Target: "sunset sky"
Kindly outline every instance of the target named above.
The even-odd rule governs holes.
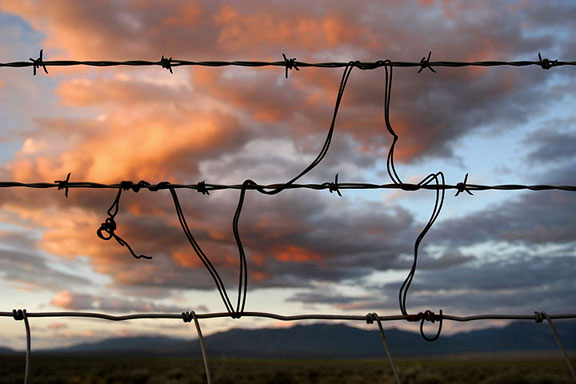
[[[246,178],[261,183],[285,182],[300,172],[319,152],[330,124],[342,69],[301,68],[284,77],[284,69],[174,67],[173,74],[159,67],[52,68],[33,77],[31,68],[0,68],[0,181],[53,182],[71,173],[71,181],[117,183],[123,180],[183,183],[242,183]],[[549,59],[576,60],[576,5],[571,1],[341,1],[162,1],[158,0],[46,1],[0,0],[0,62],[26,61],[44,51],[44,60],[160,60],[161,56],[190,60],[282,60],[282,53],[306,62],[363,60],[418,61],[432,50],[432,60],[538,60],[538,52]],[[139,253],[153,256],[153,260],[136,260],[115,241],[103,241],[95,235],[115,197],[115,190],[71,189],[67,200],[62,190],[0,189],[0,312],[25,307],[29,312],[71,310],[124,314],[138,312],[226,311],[213,282],[183,235],[168,191],[123,192],[117,219],[118,233]],[[436,73],[415,68],[395,68],[392,88],[391,121],[400,138],[396,147],[397,168],[404,181],[417,182],[429,173],[443,171],[448,185],[461,182],[467,172],[471,184],[576,184],[576,67],[560,67],[547,70],[535,66],[523,68],[436,68]],[[398,291],[411,266],[414,242],[434,206],[434,192],[344,191],[342,197],[328,191],[288,190],[272,197],[249,191],[239,226],[247,254],[249,277],[247,310],[282,313],[399,314]],[[410,313],[426,310],[461,315],[485,313],[574,313],[576,292],[576,194],[569,192],[489,192],[447,196],[443,211],[422,245],[419,266],[406,302]],[[384,122],[384,69],[351,73],[336,123],[332,145],[325,159],[301,181],[319,183],[331,181],[389,183],[385,160],[391,141]],[[179,197],[192,232],[223,277],[230,295],[235,298],[238,266],[232,223],[239,191],[215,191],[207,195],[181,189]],[[50,347],[120,335],[155,334],[191,337],[195,333],[183,322],[143,320],[126,323],[65,319],[31,319],[34,347]],[[273,321],[254,319],[202,321],[205,334],[236,327],[286,326]],[[24,348],[23,323],[1,318],[0,345]],[[465,326],[445,323],[445,332],[455,332]],[[417,330],[417,324],[396,323],[387,325]],[[504,323],[466,323],[466,329]]]

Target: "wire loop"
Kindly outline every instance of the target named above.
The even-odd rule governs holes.
[[[132,190],[137,193],[142,187],[144,187],[150,184],[141,180],[137,185],[130,181],[121,181],[115,200],[107,211],[109,217],[102,223],[97,231],[97,236],[103,240],[109,240],[113,238],[122,246],[125,246],[133,257],[137,259],[151,259],[152,257],[140,254],[141,255],[136,254],[131,247],[125,240],[115,233],[117,226],[115,221],[115,217],[118,213],[119,209],[120,199],[122,191]]]
[[[437,340],[441,334],[443,322],[443,315],[442,310],[439,311],[439,315],[435,315],[433,311],[427,310],[424,313],[420,312],[417,316],[420,321],[420,332],[422,337],[427,341],[431,342]],[[438,320],[439,322],[438,329],[436,334],[432,337],[428,337],[425,333],[423,329],[424,322],[427,321],[434,323]],[[408,321],[414,321],[413,319]]]

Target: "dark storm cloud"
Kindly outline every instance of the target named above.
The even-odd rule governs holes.
[[[526,138],[525,143],[532,148],[527,157],[532,164],[544,163],[553,164],[563,161],[574,161],[576,142],[576,132],[570,129],[576,126],[576,121],[573,117],[568,119],[557,119],[543,123],[543,128]]]

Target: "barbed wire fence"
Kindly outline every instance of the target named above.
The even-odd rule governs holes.
[[[286,79],[290,70],[312,67],[321,68],[344,68],[340,82],[329,128],[320,151],[314,160],[295,176],[285,183],[269,184],[259,184],[249,179],[240,184],[212,184],[202,181],[195,184],[173,184],[165,180],[154,184],[142,180],[138,182],[124,181],[114,184],[105,184],[94,182],[72,182],[70,172],[63,181],[26,183],[15,181],[0,181],[0,188],[28,188],[43,189],[56,188],[63,191],[67,199],[70,189],[80,188],[101,189],[117,189],[116,196],[107,212],[108,216],[97,230],[97,236],[104,240],[114,239],[136,259],[148,259],[152,257],[136,253],[128,243],[116,233],[117,225],[115,218],[119,211],[122,192],[129,191],[137,192],[144,190],[152,191],[169,190],[180,225],[192,248],[211,276],[223,302],[227,312],[204,313],[186,312],[180,314],[152,313],[117,316],[101,313],[79,312],[29,312],[21,309],[10,312],[0,312],[0,317],[12,317],[16,320],[23,320],[26,328],[26,352],[25,383],[30,381],[31,335],[29,317],[78,317],[120,321],[140,319],[180,319],[186,322],[194,321],[201,347],[207,382],[212,383],[204,341],[199,323],[200,319],[255,317],[275,319],[283,321],[324,320],[364,321],[369,324],[377,323],[396,382],[401,382],[387,343],[381,321],[399,321],[420,322],[420,333],[425,340],[434,341],[439,338],[444,320],[462,322],[489,320],[531,320],[540,323],[546,320],[561,351],[573,378],[576,383],[576,371],[560,339],[553,322],[558,319],[576,319],[576,314],[549,314],[538,311],[531,315],[492,314],[467,316],[456,316],[428,310],[410,315],[407,308],[408,291],[416,273],[420,244],[439,216],[444,204],[446,190],[456,191],[455,195],[492,190],[511,191],[525,190],[534,191],[548,191],[552,190],[576,192],[576,185],[522,185],[518,184],[484,185],[468,183],[468,173],[463,181],[454,185],[446,184],[444,174],[440,172],[431,173],[417,183],[404,183],[396,169],[394,161],[395,147],[399,139],[390,121],[390,104],[394,68],[418,68],[417,74],[426,69],[434,73],[436,67],[458,68],[463,67],[491,67],[506,66],[517,67],[538,66],[545,70],[563,66],[576,66],[576,61],[562,61],[543,58],[539,52],[537,61],[475,61],[471,62],[431,61],[431,52],[418,62],[404,62],[392,60],[306,63],[283,55],[283,61],[190,61],[163,57],[158,61],[133,60],[125,61],[106,61],[44,60],[42,49],[38,58],[27,61],[0,63],[1,68],[21,68],[32,67],[34,76],[41,70],[48,75],[48,67],[64,67],[77,66],[100,67],[124,66],[135,67],[159,66],[173,73],[174,68],[184,66],[220,67],[231,66],[259,68],[272,66],[284,67]],[[434,205],[429,219],[415,240],[412,266],[399,291],[400,315],[383,316],[371,312],[364,316],[354,315],[313,314],[288,316],[271,313],[245,311],[248,287],[248,264],[239,229],[239,223],[247,191],[254,191],[267,195],[276,195],[285,190],[301,188],[336,193],[341,196],[341,190],[395,189],[405,191],[431,190],[435,192]],[[314,184],[298,184],[298,180],[315,168],[328,153],[335,130],[338,113],[350,75],[355,68],[362,70],[374,70],[383,68],[385,75],[384,118],[387,131],[393,139],[387,154],[387,172],[392,184],[349,183],[338,181],[338,173],[333,181]],[[188,225],[177,194],[178,189],[190,189],[206,195],[219,190],[239,190],[240,194],[232,222],[233,231],[238,253],[239,267],[236,300],[231,298],[216,268],[195,238]],[[424,322],[439,323],[436,333],[431,337],[424,332]]]

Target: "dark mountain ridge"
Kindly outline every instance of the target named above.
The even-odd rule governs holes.
[[[362,358],[383,356],[384,350],[378,330],[365,330],[347,326],[343,324],[314,324],[312,325],[298,325],[290,328],[266,329],[233,329],[205,337],[207,352],[210,356],[219,357],[290,358]],[[548,325],[523,322],[516,322],[502,328],[492,328],[449,335],[441,335],[436,342],[427,342],[417,333],[400,330],[394,328],[384,331],[392,354],[399,357],[431,356],[496,353],[554,352],[559,350]],[[34,354],[89,355],[124,355],[128,354],[154,356],[198,356],[200,352],[199,341],[153,336],[132,337],[112,338],[97,342],[79,344],[69,347],[47,350],[35,350]],[[555,324],[565,348],[572,351],[576,351],[576,322],[563,322],[559,321]],[[0,353],[6,354],[14,351],[0,348]]]

